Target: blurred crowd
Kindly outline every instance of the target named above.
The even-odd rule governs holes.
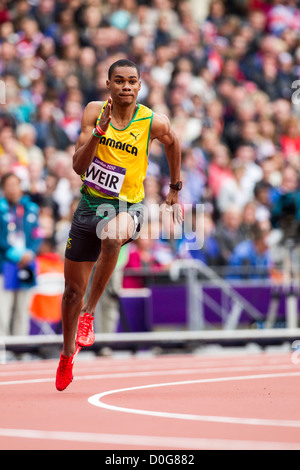
[[[126,247],[126,258],[122,266],[128,268],[141,267],[166,268],[177,258],[196,258],[211,266],[263,267],[263,274],[250,270],[246,277],[269,276],[278,251],[274,249],[274,230],[290,228],[290,220],[300,220],[299,174],[300,166],[300,3],[294,0],[213,0],[201,1],[201,14],[196,0],[0,0],[0,55],[1,101],[0,124],[0,184],[7,173],[14,173],[19,177],[24,195],[39,207],[39,225],[41,242],[38,254],[48,251],[62,259],[72,216],[80,197],[81,180],[72,169],[72,156],[79,133],[83,109],[90,100],[107,100],[106,80],[109,65],[117,59],[130,58],[140,67],[142,86],[138,101],[158,112],[167,114],[182,146],[182,171],[183,189],[179,196],[186,216],[184,236],[176,239],[176,227],[171,228],[170,237],[164,237],[162,223],[154,218],[148,222],[159,225],[158,237],[151,240],[138,240]],[[168,166],[162,146],[154,141],[149,156],[148,174],[145,183],[145,206],[163,203],[169,184]],[[196,249],[192,246],[196,228],[201,227],[204,235],[203,247]],[[143,286],[143,279],[128,277],[124,279],[124,287]],[[284,235],[298,241],[298,227]],[[199,203],[204,208],[200,215],[195,209]],[[236,277],[236,272],[227,273],[228,277]]]

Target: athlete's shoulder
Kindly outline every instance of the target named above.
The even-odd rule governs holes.
[[[90,126],[88,125],[94,126],[95,123],[99,115],[100,114],[104,103],[100,101],[90,101],[86,106],[83,113],[82,120],[82,126]]]
[[[85,110],[85,112],[90,113],[96,113],[97,115],[98,116],[101,111],[104,104],[104,102],[102,101],[91,101],[86,105]]]
[[[153,114],[152,129],[152,138],[154,138],[160,135],[168,134],[171,130],[170,120],[169,119],[167,115],[162,113],[158,113],[154,112]]]

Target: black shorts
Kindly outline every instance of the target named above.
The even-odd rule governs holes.
[[[87,261],[96,262],[101,251],[101,240],[100,236],[103,229],[109,221],[116,217],[120,212],[127,212],[133,219],[135,223],[134,233],[131,238],[124,243],[128,243],[138,237],[143,221],[143,207],[142,203],[128,203],[114,199],[107,199],[99,197],[95,197],[84,194],[83,195],[74,214],[68,240],[66,245],[65,256],[69,260],[81,262]]]

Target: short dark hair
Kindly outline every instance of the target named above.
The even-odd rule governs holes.
[[[140,72],[138,66],[132,61],[128,59],[122,59],[118,60],[112,64],[111,65],[108,71],[108,79],[110,80],[114,71],[117,67],[130,67],[135,68],[138,74],[138,78],[140,78]]]

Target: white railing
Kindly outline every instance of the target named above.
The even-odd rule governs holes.
[[[219,315],[222,320],[222,327],[226,330],[233,330],[237,328],[243,311],[247,313],[254,321],[266,321],[267,327],[272,327],[277,305],[271,303],[269,312],[264,315],[253,306],[250,302],[237,292],[233,285],[220,276],[212,269],[201,261],[187,259],[189,260],[175,260],[170,267],[170,276],[173,281],[178,280],[181,274],[184,274],[187,280],[188,294],[188,321],[190,330],[200,330],[206,328],[203,312],[203,308],[204,304],[213,309],[215,313]],[[286,324],[287,328],[297,328],[298,324],[298,299],[293,289],[286,294],[286,307],[287,313]],[[199,274],[203,276],[213,285],[221,289],[223,296],[220,307],[216,302],[203,292],[203,281],[199,280]]]

